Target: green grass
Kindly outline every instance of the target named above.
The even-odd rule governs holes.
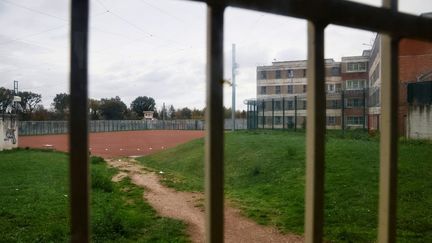
[[[225,184],[226,196],[239,206],[244,214],[261,224],[274,225],[284,232],[303,233],[304,217],[305,153],[305,142],[304,133],[264,131],[260,132],[246,132],[226,133],[225,146]],[[379,173],[379,144],[378,137],[371,138],[360,132],[350,132],[345,134],[330,132],[326,138],[325,217],[325,238],[335,242],[375,242],[377,231],[378,183]],[[401,141],[400,148],[398,191],[398,236],[400,242],[432,242],[432,144],[427,142]],[[196,191],[203,191],[203,166],[204,142],[202,138],[169,150],[138,159],[146,166],[164,171],[164,183],[179,190]]]
[[[0,152],[0,242],[70,242],[69,226],[68,169],[68,155],[63,153],[31,150],[16,150]],[[111,176],[115,173],[115,169],[108,169],[105,163],[98,158],[93,158],[91,166],[91,190],[91,219],[92,241],[97,242],[188,242],[185,232],[185,225],[179,221],[157,216],[155,211],[143,200],[143,190],[133,185],[130,181],[126,180],[119,183],[111,183]]]

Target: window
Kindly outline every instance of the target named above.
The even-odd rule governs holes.
[[[292,116],[287,116],[286,123],[288,124],[288,128],[293,128],[294,126],[294,117]]]
[[[288,74],[288,78],[293,78],[294,77],[294,73],[293,70],[289,70],[287,72]]]
[[[360,90],[364,88],[365,88],[365,86],[366,80],[347,80],[346,83],[346,89],[349,90]]]
[[[275,116],[275,124],[278,125],[282,123],[282,121],[281,123],[282,117],[280,116]]]
[[[375,83],[378,79],[380,75],[380,65],[377,65],[377,66],[373,72],[370,78],[371,85]]]
[[[263,86],[261,88],[261,92],[259,93],[263,94],[266,94],[267,92],[267,87]]]
[[[347,125],[363,125],[364,119],[364,117],[360,116],[348,116],[347,119]]]
[[[276,70],[275,73],[275,77],[276,79],[280,79],[281,77],[281,71],[280,70]]]
[[[334,93],[336,91],[336,87],[335,84],[326,84],[326,91],[330,93]]]
[[[306,93],[307,89],[306,85],[303,85],[303,93]]]
[[[359,72],[366,71],[366,62],[354,62],[356,63],[352,62],[354,63],[348,63],[347,66],[347,71],[350,72]]]
[[[339,76],[340,74],[340,68],[338,67],[332,67],[331,72],[331,76]]]
[[[260,76],[260,79],[267,79],[267,72],[265,71],[261,71],[259,72],[260,74],[259,78]]]
[[[327,109],[339,109],[340,107],[340,102],[341,104],[340,100],[328,100],[327,103]]]
[[[293,85],[289,85],[287,86],[288,88],[288,94],[292,94],[293,92]]]
[[[303,69],[303,77],[306,77],[307,73],[307,70],[305,69]]]
[[[281,110],[282,109],[281,106],[281,101],[274,101],[274,109],[277,110]]]
[[[288,102],[287,100],[287,109],[289,110],[293,110],[294,108],[294,101],[289,100]]]
[[[281,86],[275,86],[275,94],[281,94]]]
[[[336,117],[334,116],[327,116],[326,119],[326,124],[329,125],[336,125]]]
[[[358,107],[362,107],[363,105],[363,100],[359,98],[354,98],[352,99],[347,99],[346,106],[347,108]]]

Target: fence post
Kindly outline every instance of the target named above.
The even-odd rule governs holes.
[[[297,129],[297,96],[294,96],[294,131],[298,130]]]
[[[285,130],[285,99],[283,96],[282,101],[282,118],[283,130]]]
[[[366,101],[367,103],[366,98],[366,88],[364,88],[363,91],[363,130],[366,130],[366,111],[367,105]]]
[[[262,127],[264,130],[265,126],[265,102],[263,98],[262,103],[262,118],[263,116],[262,123]]]
[[[272,131],[274,128],[274,100],[272,97]]]
[[[344,120],[345,114],[345,94],[344,90],[342,90],[341,95],[341,127],[344,134],[345,128],[345,118]]]

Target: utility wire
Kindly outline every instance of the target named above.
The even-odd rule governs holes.
[[[105,9],[107,13],[109,13],[113,15],[127,24],[138,30],[146,35],[148,35],[148,37],[152,37],[153,35],[147,31],[142,28],[138,26],[126,19],[117,14],[108,8],[106,6],[101,0],[97,0],[101,7]]]
[[[34,9],[27,7],[26,6],[5,0],[0,0],[1,1],[8,4],[13,5],[16,7],[28,10],[29,11],[35,12],[49,17],[58,19],[64,21],[68,21],[67,19],[60,17],[47,13]]]
[[[8,44],[12,42],[19,41],[23,41],[23,39],[24,39],[35,36],[45,33],[49,32],[66,27],[68,25],[63,25],[48,29],[38,32],[15,38],[12,39],[4,42],[1,42],[0,45],[3,45]]]
[[[184,23],[185,23],[184,20],[181,19],[176,16],[175,16],[161,8],[158,7],[144,0],[141,0],[140,2],[146,5],[151,7],[151,8],[155,9],[161,13],[166,15],[170,17],[180,21]]]

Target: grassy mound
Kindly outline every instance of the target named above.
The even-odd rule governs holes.
[[[225,183],[226,195],[240,207],[245,214],[261,224],[273,225],[285,232],[303,233],[304,217],[305,151],[305,138],[303,133],[272,131],[246,132],[227,133],[225,143]],[[378,183],[379,173],[379,138],[372,138],[360,133],[342,135],[335,133],[330,133],[326,140],[325,231],[326,239],[338,242],[366,242],[375,241],[377,232]],[[426,143],[402,142],[400,146],[398,193],[398,237],[403,242],[432,242],[432,162],[432,144]],[[179,190],[196,191],[203,191],[204,142],[202,138],[172,149],[139,159],[144,165],[164,172],[164,183]]]

